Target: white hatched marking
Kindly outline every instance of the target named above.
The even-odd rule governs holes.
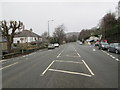
[[[51,67],[55,60],[53,61],[52,61],[50,65],[45,69],[41,75],[42,76],[46,73],[49,68]]]
[[[75,63],[84,64],[81,62],[69,61],[58,60],[54,60],[58,62],[64,62],[71,63]]]
[[[60,70],[53,69],[49,69],[50,71],[59,72],[71,74],[81,75],[89,77],[92,77],[92,75],[81,73],[68,71]]]
[[[84,60],[82,60],[85,65],[91,74],[94,75],[94,74],[90,68],[89,67]]]

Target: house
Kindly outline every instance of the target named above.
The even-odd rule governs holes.
[[[24,30],[15,34],[13,41],[14,45],[16,43],[27,43],[38,42],[42,42],[42,37],[32,31],[32,29],[28,30]]]
[[[98,37],[92,36],[88,38],[85,42],[86,44],[90,45],[94,43],[96,41],[101,39]]]

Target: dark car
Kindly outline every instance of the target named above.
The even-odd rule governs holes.
[[[100,42],[98,48],[103,50],[107,50],[109,46],[109,44],[105,42]]]
[[[120,43],[111,43],[108,49],[108,52],[115,52],[116,54],[120,53]]]

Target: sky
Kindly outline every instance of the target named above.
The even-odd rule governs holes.
[[[32,28],[34,32],[40,35],[44,32],[47,31],[48,31],[48,20],[55,20],[49,22],[50,34],[55,30],[53,29],[59,25],[64,24],[66,28],[66,32],[79,32],[83,29],[89,29],[93,27],[97,26],[101,18],[107,13],[111,11],[111,12],[115,12],[116,10],[117,5],[118,1],[114,2],[114,1],[99,2],[95,2],[94,0],[90,2],[87,1],[83,2],[77,2],[79,1],[74,2],[70,1],[71,2],[54,2],[56,1],[48,2],[34,2],[36,1],[28,2],[8,2],[8,1],[0,3],[0,9],[1,13],[0,15],[0,19],[5,20],[13,20],[22,21],[24,24],[26,29],[28,29]]]

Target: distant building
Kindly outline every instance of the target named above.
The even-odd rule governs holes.
[[[28,30],[24,30],[20,32],[16,33],[15,37],[14,35],[13,43],[25,43],[38,42],[42,42],[42,37],[37,34],[33,32],[32,33],[32,29]]]

